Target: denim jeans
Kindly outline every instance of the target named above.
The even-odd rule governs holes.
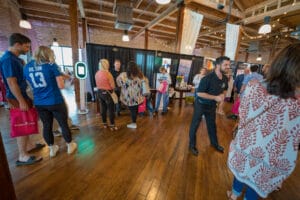
[[[236,196],[240,196],[244,187],[246,187],[246,192],[244,198],[244,200],[258,200],[259,196],[256,192],[256,191],[251,188],[245,184],[241,182],[234,177],[232,188],[232,193]]]
[[[218,141],[216,131],[216,106],[214,105],[208,105],[199,103],[196,98],[194,105],[194,111],[192,121],[190,127],[189,135],[190,139],[189,143],[189,147],[196,147],[196,134],[200,123],[202,119],[202,115],[204,115],[208,131],[208,133],[211,145],[215,147],[218,146]]]
[[[152,113],[153,112],[153,108],[151,100],[151,97],[146,97],[146,106],[149,112]]]
[[[157,96],[155,110],[157,112],[159,108],[161,99],[162,96],[163,98],[163,112],[167,112],[167,108],[169,101],[169,97],[168,92],[164,93],[165,94],[158,92],[157,91]]]
[[[117,95],[118,96],[118,100],[119,100],[117,104],[115,104],[115,112],[119,114],[121,110],[121,106],[120,95],[120,90],[121,89],[117,88],[116,87],[115,92]]]
[[[65,103],[60,103],[62,104],[52,105],[36,105],[37,110],[40,118],[43,124],[43,136],[46,142],[49,146],[54,144],[54,137],[52,131],[53,123],[53,119],[55,118],[60,126],[62,130],[62,134],[66,142],[69,143],[72,141],[72,138],[70,129],[68,125],[68,115],[67,108]]]

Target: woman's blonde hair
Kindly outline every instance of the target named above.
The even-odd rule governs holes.
[[[99,69],[102,70],[109,70],[110,64],[109,66],[109,61],[106,59],[101,59],[99,62]]]
[[[47,63],[54,63],[55,61],[55,56],[53,50],[46,46],[40,46],[35,52],[34,57],[36,61],[38,64]]]

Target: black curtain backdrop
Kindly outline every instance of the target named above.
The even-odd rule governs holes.
[[[154,73],[158,73],[161,66],[161,62],[155,62],[162,58],[171,58],[171,64],[170,73],[172,80],[173,87],[175,85],[178,68],[179,63],[180,59],[188,59],[193,61],[189,75],[188,84],[191,84],[193,79],[194,75],[198,73],[200,69],[203,65],[203,57],[194,56],[190,55],[185,55],[165,52],[140,49],[135,49],[131,48],[103,45],[89,43],[86,45],[87,57],[87,61],[91,83],[92,88],[96,87],[95,80],[95,75],[98,70],[98,64],[100,59],[107,59],[110,63],[110,67],[113,67],[114,59],[119,59],[122,65],[121,70],[126,72],[126,66],[129,61],[134,61],[138,64],[141,69],[143,73],[149,80],[151,88],[153,85],[153,79]]]

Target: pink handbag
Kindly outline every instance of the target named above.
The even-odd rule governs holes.
[[[238,115],[239,113],[240,99],[238,96],[235,100],[235,101],[232,107],[232,110],[231,110],[233,114]]]
[[[38,114],[36,109],[35,108],[31,108],[27,111],[22,111],[18,108],[11,108],[10,111],[10,118],[11,136],[12,138],[21,136],[25,136],[33,134],[37,134],[39,133],[38,128]]]
[[[158,91],[163,94],[166,93],[168,84],[169,83],[165,80],[161,82],[159,86]]]
[[[138,105],[138,113],[144,113],[146,110],[146,97],[142,103]]]

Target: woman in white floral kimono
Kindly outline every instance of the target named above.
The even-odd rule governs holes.
[[[232,190],[227,192],[228,198],[234,200],[241,195],[242,189],[246,186],[246,191],[244,199],[251,200],[255,200],[261,197],[265,198],[270,193],[276,189],[292,172],[295,168],[299,145],[300,137],[300,55],[300,43],[290,45],[280,52],[273,62],[265,80],[261,82],[250,82],[247,86],[243,100],[240,106],[240,115],[239,130],[235,138],[231,143],[229,152],[228,163],[229,168],[234,176]]]

